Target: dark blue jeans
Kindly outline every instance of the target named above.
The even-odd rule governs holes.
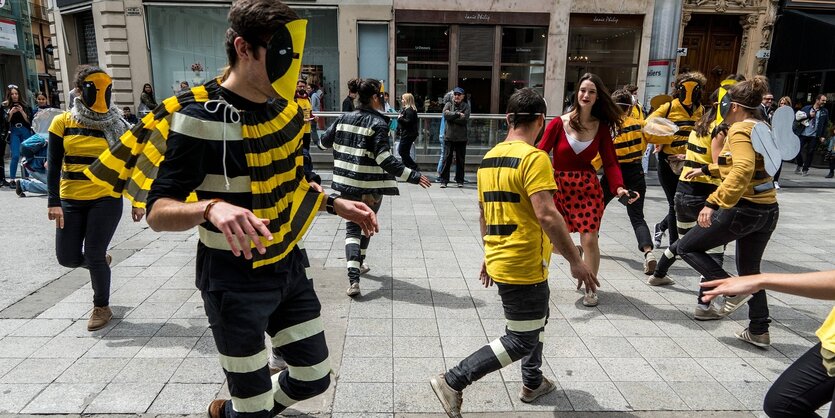
[[[762,257],[769,240],[776,227],[779,216],[779,208],[777,204],[763,205],[748,203],[742,199],[735,208],[721,209],[714,212],[710,227],[704,228],[698,225],[689,231],[678,243],[678,253],[688,264],[704,276],[705,281],[727,278],[731,276],[705,251],[736,240],[736,265],[739,275],[759,274]],[[762,334],[768,331],[769,312],[765,290],[760,290],[748,301],[750,322],[749,329],[752,334]],[[699,288],[699,303],[705,289]]]
[[[56,229],[56,253],[59,264],[69,268],[85,267],[89,270],[94,294],[93,302],[95,307],[109,306],[111,271],[106,259],[106,252],[122,215],[123,203],[121,198],[104,197],[99,199],[87,201],[79,200],[61,200],[64,218],[64,229]]]
[[[810,349],[787,368],[773,384],[766,395],[764,402],[764,411],[770,418],[818,417],[815,411],[827,403],[835,401],[835,377],[830,377],[822,363],[821,342]],[[833,418],[833,411],[828,415]]]
[[[676,226],[676,216],[674,199],[679,180],[679,176],[673,172],[667,159],[668,154],[662,153],[658,153],[658,178],[666,197],[668,204],[668,212],[664,219],[661,221],[662,229],[668,230],[669,234],[669,241],[671,245],[678,240],[679,236]]]

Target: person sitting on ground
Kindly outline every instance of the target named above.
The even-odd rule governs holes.
[[[32,193],[44,195],[48,193],[47,182],[47,162],[46,164],[48,150],[46,138],[36,133],[25,140],[21,145],[21,155],[23,159],[23,165],[30,178],[20,178],[15,184],[15,190],[18,197],[26,197],[26,193]]]

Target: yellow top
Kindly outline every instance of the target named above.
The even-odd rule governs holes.
[[[93,200],[110,196],[108,189],[93,182],[84,174],[84,170],[98,158],[105,151],[110,147],[102,131],[88,128],[81,125],[74,119],[69,111],[54,118],[50,126],[49,132],[63,138],[64,155],[61,168],[62,174],[60,185],[60,198],[74,200]]]
[[[305,122],[302,128],[302,134],[309,134],[311,131],[311,126],[309,121],[312,116],[312,106],[308,97],[297,97],[295,100],[299,107],[303,112]]]
[[[686,146],[690,133],[693,129],[696,122],[703,116],[703,108],[700,106],[694,109],[690,115],[677,98],[671,102],[666,103],[654,111],[648,118],[657,117],[665,118],[671,121],[677,125],[679,130],[671,137],[651,137],[650,142],[661,145],[661,152],[669,155],[680,154],[685,154]]]
[[[835,353],[835,308],[834,306],[829,315],[821,326],[816,332],[816,336],[820,339],[823,348]]]
[[[730,208],[736,206],[739,200],[743,199],[756,204],[772,204],[777,203],[775,187],[765,188],[761,187],[773,183],[773,179],[765,170],[763,157],[755,152],[751,140],[751,133],[755,123],[750,121],[736,122],[731,126],[723,149],[718,159],[718,164],[709,165],[711,175],[722,179],[720,186],[708,197],[706,205],[710,207]]]
[[[618,131],[617,135],[613,140],[616,153],[618,158],[618,162],[622,164],[629,163],[641,160],[647,147],[647,142],[642,131],[643,126],[645,122],[631,116],[625,116]]]
[[[642,105],[639,103],[635,103],[637,104],[633,105],[630,113],[631,114],[627,115],[643,123],[645,119],[642,109]]]
[[[552,244],[542,228],[534,212],[529,195],[542,191],[556,192],[557,187],[554,179],[552,166],[546,153],[522,141],[500,142],[485,155],[477,174],[478,194],[487,227],[487,233],[484,237],[485,257],[488,272],[495,282],[511,284],[534,284],[547,280]]]
[[[692,168],[700,168],[704,166],[708,166],[713,162],[712,149],[712,138],[710,134],[699,137],[695,130],[690,132],[686,152],[685,167]],[[690,170],[682,170],[679,180],[689,182],[697,182],[716,185],[721,184],[721,179],[705,175],[700,175],[689,180],[686,176]],[[707,131],[711,132],[717,124],[713,121]]]

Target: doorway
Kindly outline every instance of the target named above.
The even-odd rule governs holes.
[[[681,46],[687,49],[687,55],[681,58],[679,64],[679,73],[698,71],[704,74],[707,79],[707,84],[703,92],[703,99],[702,103],[706,103],[711,93],[719,86],[721,81],[737,71],[740,53],[742,33],[742,28],[739,22],[739,15],[732,15],[694,14],[685,29]]]

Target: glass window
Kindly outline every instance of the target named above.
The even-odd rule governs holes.
[[[359,77],[364,78],[372,78],[385,81],[388,77],[389,62],[388,35],[388,25],[384,24],[368,24],[358,23],[359,47]],[[386,89],[390,89],[389,83],[385,82]]]
[[[440,113],[443,108],[442,100],[447,91],[448,82],[449,66],[444,64],[411,64],[404,62],[398,62],[396,66],[397,84],[397,95],[408,92],[413,94],[419,112]]]
[[[528,87],[533,89],[544,96],[544,86],[545,70],[544,65],[520,66],[505,66],[501,66],[500,81],[500,98],[499,113],[504,113],[507,107],[508,101],[510,97],[516,90]],[[538,63],[534,60],[533,63]]]
[[[545,58],[547,38],[547,28],[539,27],[502,27],[502,52],[501,59],[502,63],[518,63],[531,64],[544,62]]]
[[[407,61],[426,61],[449,62],[449,26],[443,25],[408,25],[402,24],[397,26],[396,33],[396,54],[398,58]]]
[[[471,113],[491,113],[492,70],[492,66],[459,66],[458,76],[459,78],[457,85],[464,89],[471,108]]]
[[[493,63],[494,59],[494,49],[495,27],[491,26],[465,26],[461,25],[459,35],[459,45],[458,58],[459,62],[468,62]]]
[[[327,111],[340,110],[342,99],[339,95],[340,88],[339,65],[338,30],[337,12],[336,8],[323,9],[319,8],[314,9],[294,8],[300,18],[308,20],[303,61],[303,73],[306,68],[311,68],[310,72],[305,73],[309,82],[319,85],[324,93],[323,100],[323,110]]]

